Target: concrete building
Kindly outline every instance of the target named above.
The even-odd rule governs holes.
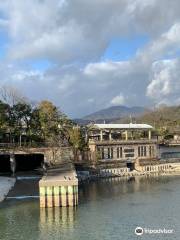
[[[153,127],[149,125],[145,124],[135,124],[129,123],[131,124],[95,124],[90,126],[90,130],[88,135],[89,141],[89,147],[93,157],[92,157],[94,161],[97,161],[103,163],[111,163],[115,161],[117,163],[121,163],[121,167],[127,167],[132,168],[137,158],[138,161],[156,159],[157,157],[157,140],[152,139],[152,133]]]

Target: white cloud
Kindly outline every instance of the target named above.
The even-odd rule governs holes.
[[[127,61],[128,62],[123,61],[125,62],[117,62],[109,61],[107,62],[100,62],[87,64],[84,69],[84,74],[93,76],[94,74],[94,76],[100,73],[112,73],[118,70],[119,69],[126,70],[124,69],[129,67],[129,62]]]
[[[29,96],[36,99],[49,98],[62,107],[67,113],[71,113],[73,116],[82,115],[95,111],[111,104],[147,105],[164,102],[171,104],[178,103],[179,95],[179,65],[178,53],[180,49],[180,1],[158,0],[93,0],[89,1],[79,0],[74,1],[66,0],[45,0],[41,1],[8,0],[0,2],[0,9],[3,17],[0,21],[0,28],[6,31],[10,38],[8,43],[8,58],[0,63],[1,83],[13,84],[20,88]],[[138,50],[136,54],[127,61],[100,61],[110,41],[115,38],[139,36],[146,36],[149,40],[148,44]],[[43,72],[35,71],[26,65],[23,61],[35,59],[40,60],[45,59],[53,63],[49,69]],[[171,60],[165,61],[166,57]]]
[[[80,0],[74,1],[66,0],[62,1],[58,0],[47,0],[41,1],[33,0],[29,1],[19,0],[8,0],[4,3],[0,3],[0,8],[4,13],[8,22],[8,31],[11,37],[12,44],[9,49],[9,56],[16,59],[33,58],[47,58],[54,61],[68,62],[77,61],[86,61],[99,59],[113,37],[136,34],[150,34],[150,36],[157,35],[163,32],[175,22],[179,20],[179,14],[180,2],[176,0],[169,4],[169,0],[150,0],[146,1],[132,0],[94,0],[88,1]]]
[[[121,94],[117,96],[116,96],[111,100],[111,104],[114,105],[121,105],[125,104],[125,99],[123,95]]]
[[[174,24],[165,32],[164,32],[157,37],[149,43],[150,44],[143,49],[142,49],[137,52],[137,57],[143,64],[147,65],[157,60],[168,57],[174,57],[175,53],[180,50],[180,22],[178,22]]]
[[[165,60],[159,61],[153,64],[152,71],[152,77],[150,82],[147,88],[147,96],[151,98],[158,104],[164,103],[169,104],[180,104],[179,98],[180,86],[179,75],[180,77],[180,60],[176,59],[172,59],[174,60]]]
[[[67,90],[68,92],[69,88],[73,85],[73,82],[74,84],[76,80],[75,76],[67,74],[63,76],[64,77],[59,80],[58,89],[62,92],[66,91]]]

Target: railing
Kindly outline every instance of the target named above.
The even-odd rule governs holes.
[[[28,142],[26,143],[20,143],[22,144],[16,143],[0,143],[0,149],[13,149],[30,148],[40,148],[57,147],[67,147],[67,145],[63,144],[54,143],[50,142]]]
[[[180,140],[167,140],[163,141],[164,144],[169,145],[180,145]]]
[[[115,143],[122,144],[127,144],[125,143],[129,144],[130,142],[130,144],[143,143],[141,144],[146,143],[158,143],[158,140],[156,139],[141,139],[137,140],[139,139],[135,140],[113,140],[115,139],[109,140],[105,140],[99,141],[101,140],[96,140],[90,139],[89,142],[90,143],[106,144],[117,144]]]

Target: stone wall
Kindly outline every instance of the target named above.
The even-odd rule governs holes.
[[[49,148],[45,151],[44,152],[44,162],[49,163],[52,165],[54,165],[65,162],[69,162],[73,161],[74,158],[72,149],[70,148]]]

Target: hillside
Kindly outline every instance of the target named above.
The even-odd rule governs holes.
[[[146,123],[152,125],[158,131],[160,135],[166,135],[176,133],[180,133],[180,106],[165,106],[163,107],[157,108],[153,111],[149,111],[151,110],[144,112],[145,113],[140,116],[137,116],[132,118],[132,122],[141,123]],[[129,123],[130,119],[126,117],[112,121],[114,123]]]
[[[135,107],[117,106],[113,106],[96,112],[91,114],[84,117],[83,116],[83,120],[97,121],[100,120],[102,121],[107,120],[111,120],[120,119],[125,117],[129,117],[131,116],[133,117],[138,116],[144,113],[147,110],[143,107],[135,106]]]
[[[153,111],[145,114],[140,117],[137,117],[136,120],[138,122],[144,122],[148,123],[152,125],[157,129],[162,128],[166,129],[166,130],[171,132],[175,131],[180,130],[180,106],[173,106],[169,107],[165,106],[167,107],[163,107],[156,109]]]

